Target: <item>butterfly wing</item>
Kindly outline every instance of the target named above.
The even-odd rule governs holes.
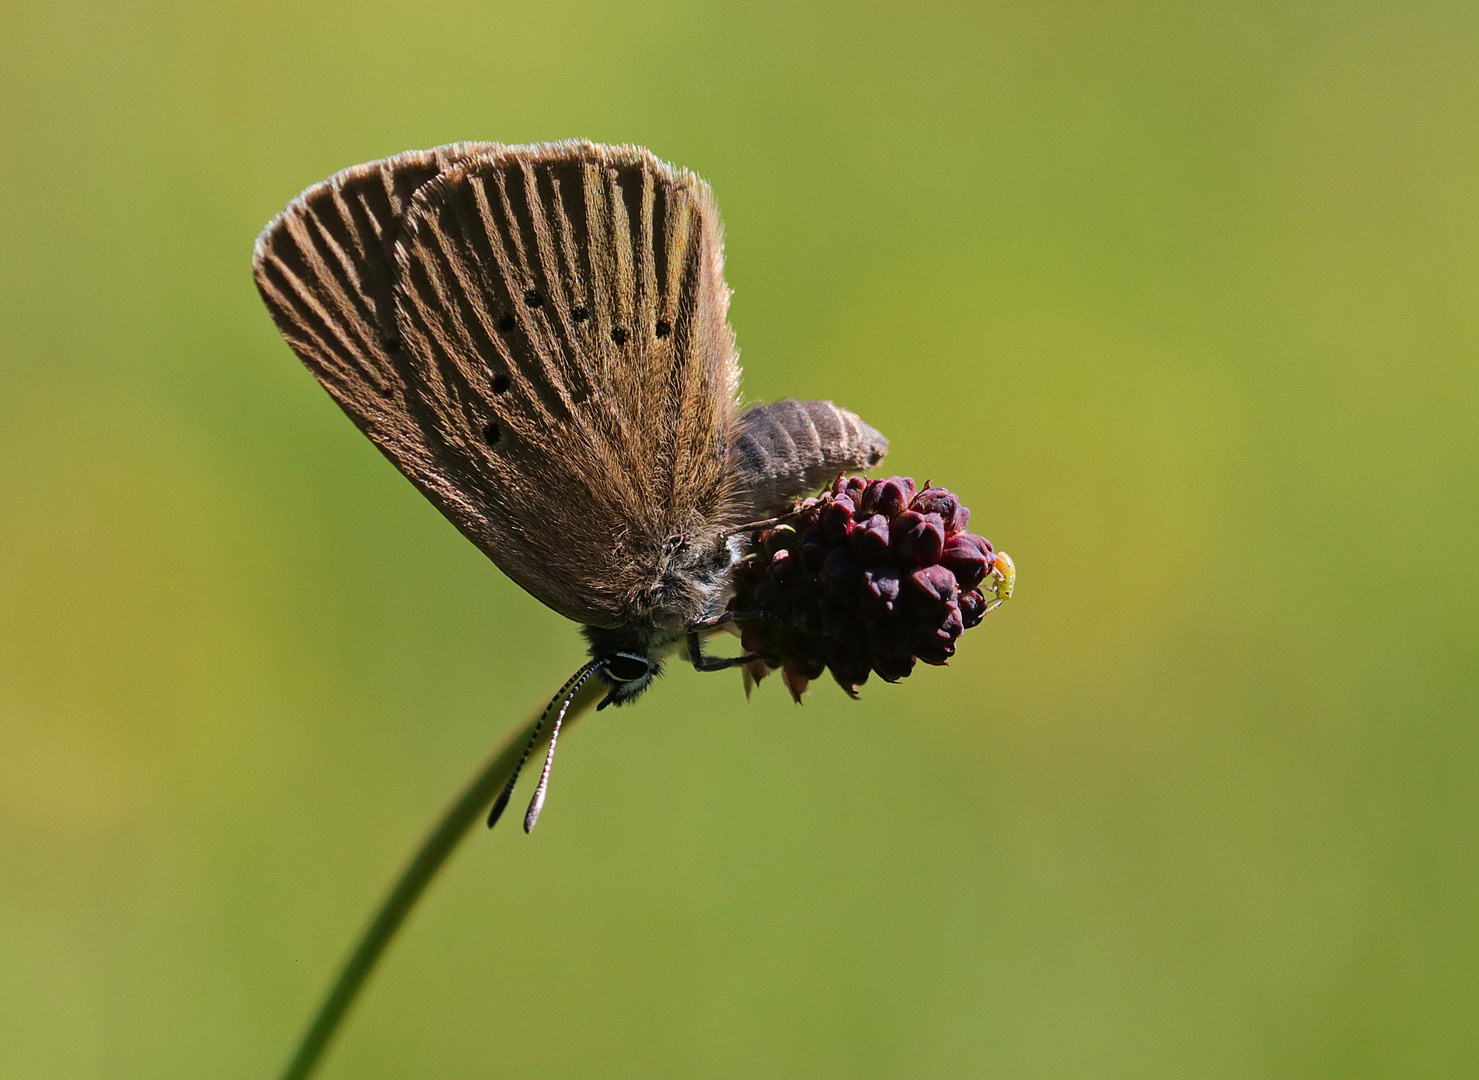
[[[574,142],[526,147],[482,146],[472,153],[433,153],[436,167],[400,205],[385,271],[390,300],[379,286],[383,252],[321,241],[308,223],[278,229],[291,253],[312,245],[324,270],[276,277],[290,284],[290,343],[365,433],[460,529],[520,585],[560,613],[588,625],[614,627],[662,606],[660,583],[676,549],[710,543],[733,514],[732,479],[726,468],[739,373],[722,274],[722,237],[711,193],[694,174],[664,165],[645,150]],[[368,306],[346,279],[371,281]],[[366,337],[377,331],[379,348],[366,348]],[[271,264],[297,268],[288,255]]]
[[[268,224],[256,241],[253,261],[256,284],[277,326],[289,344],[355,423],[380,446],[397,445],[400,457],[412,453],[404,403],[408,382],[393,353],[396,341],[393,289],[395,239],[414,192],[454,162],[494,149],[491,143],[460,143],[425,151],[414,151],[347,169],[305,190]]]
[[[748,409],[738,418],[733,449],[737,494],[747,517],[753,521],[785,512],[795,497],[816,492],[846,470],[868,468],[877,464],[888,451],[888,439],[854,414],[827,401],[800,401],[786,399]]]

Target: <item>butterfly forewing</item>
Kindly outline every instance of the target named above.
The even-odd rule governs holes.
[[[356,167],[306,191],[264,232],[257,249],[257,281],[285,337],[343,408],[400,469],[512,578],[556,611],[593,626],[617,626],[662,603],[656,586],[673,546],[711,543],[733,516],[733,481],[726,468],[740,374],[727,312],[718,217],[706,184],[636,148],[567,143],[527,147],[461,144]]]
[[[415,151],[348,169],[306,190],[269,224],[258,239],[254,253],[254,271],[258,287],[281,332],[310,369],[361,428],[400,429],[406,380],[388,343],[394,343],[394,244],[403,216],[415,191],[453,162],[490,150],[492,143],[459,143],[427,151]]]
[[[720,234],[709,191],[694,175],[665,166],[643,150],[560,143],[549,147],[501,149],[455,166],[417,193],[397,246],[397,327],[421,377],[415,387],[440,439],[447,468],[481,504],[488,533],[471,535],[510,575],[555,609],[593,625],[617,625],[652,600],[666,546],[674,536],[700,542],[723,526],[729,486],[725,462],[739,374],[732,335],[727,328]]]

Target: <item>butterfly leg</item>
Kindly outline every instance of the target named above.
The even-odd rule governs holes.
[[[737,621],[744,622],[771,620],[778,620],[779,616],[769,612],[736,612],[727,610],[716,617],[691,624],[687,628],[690,634],[716,629]]]
[[[697,624],[688,630],[687,639],[690,659],[696,670],[703,672],[720,671],[765,659],[761,654],[748,654],[736,657],[712,657],[703,655],[700,633],[701,629],[709,628],[704,624]],[[722,621],[716,625],[723,625]]]
[[[695,669],[701,672],[709,672],[720,671],[766,659],[761,654],[748,654],[736,657],[711,657],[701,655],[693,656],[694,645],[690,642],[690,651]]]
[[[720,535],[725,538],[747,532],[756,532],[782,523],[795,518],[800,511],[793,511],[786,514],[758,521],[751,522],[725,529]]]

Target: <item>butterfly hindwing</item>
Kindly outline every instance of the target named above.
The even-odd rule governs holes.
[[[733,446],[733,465],[738,497],[743,504],[745,517],[755,520],[786,512],[795,497],[814,493],[845,471],[871,468],[887,453],[888,440],[858,416],[827,401],[784,400],[750,408],[738,418]]]

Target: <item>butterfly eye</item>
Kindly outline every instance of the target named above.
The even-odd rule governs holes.
[[[605,673],[615,682],[632,682],[646,677],[651,671],[651,664],[645,657],[624,653],[617,653],[606,659],[604,666]]]

